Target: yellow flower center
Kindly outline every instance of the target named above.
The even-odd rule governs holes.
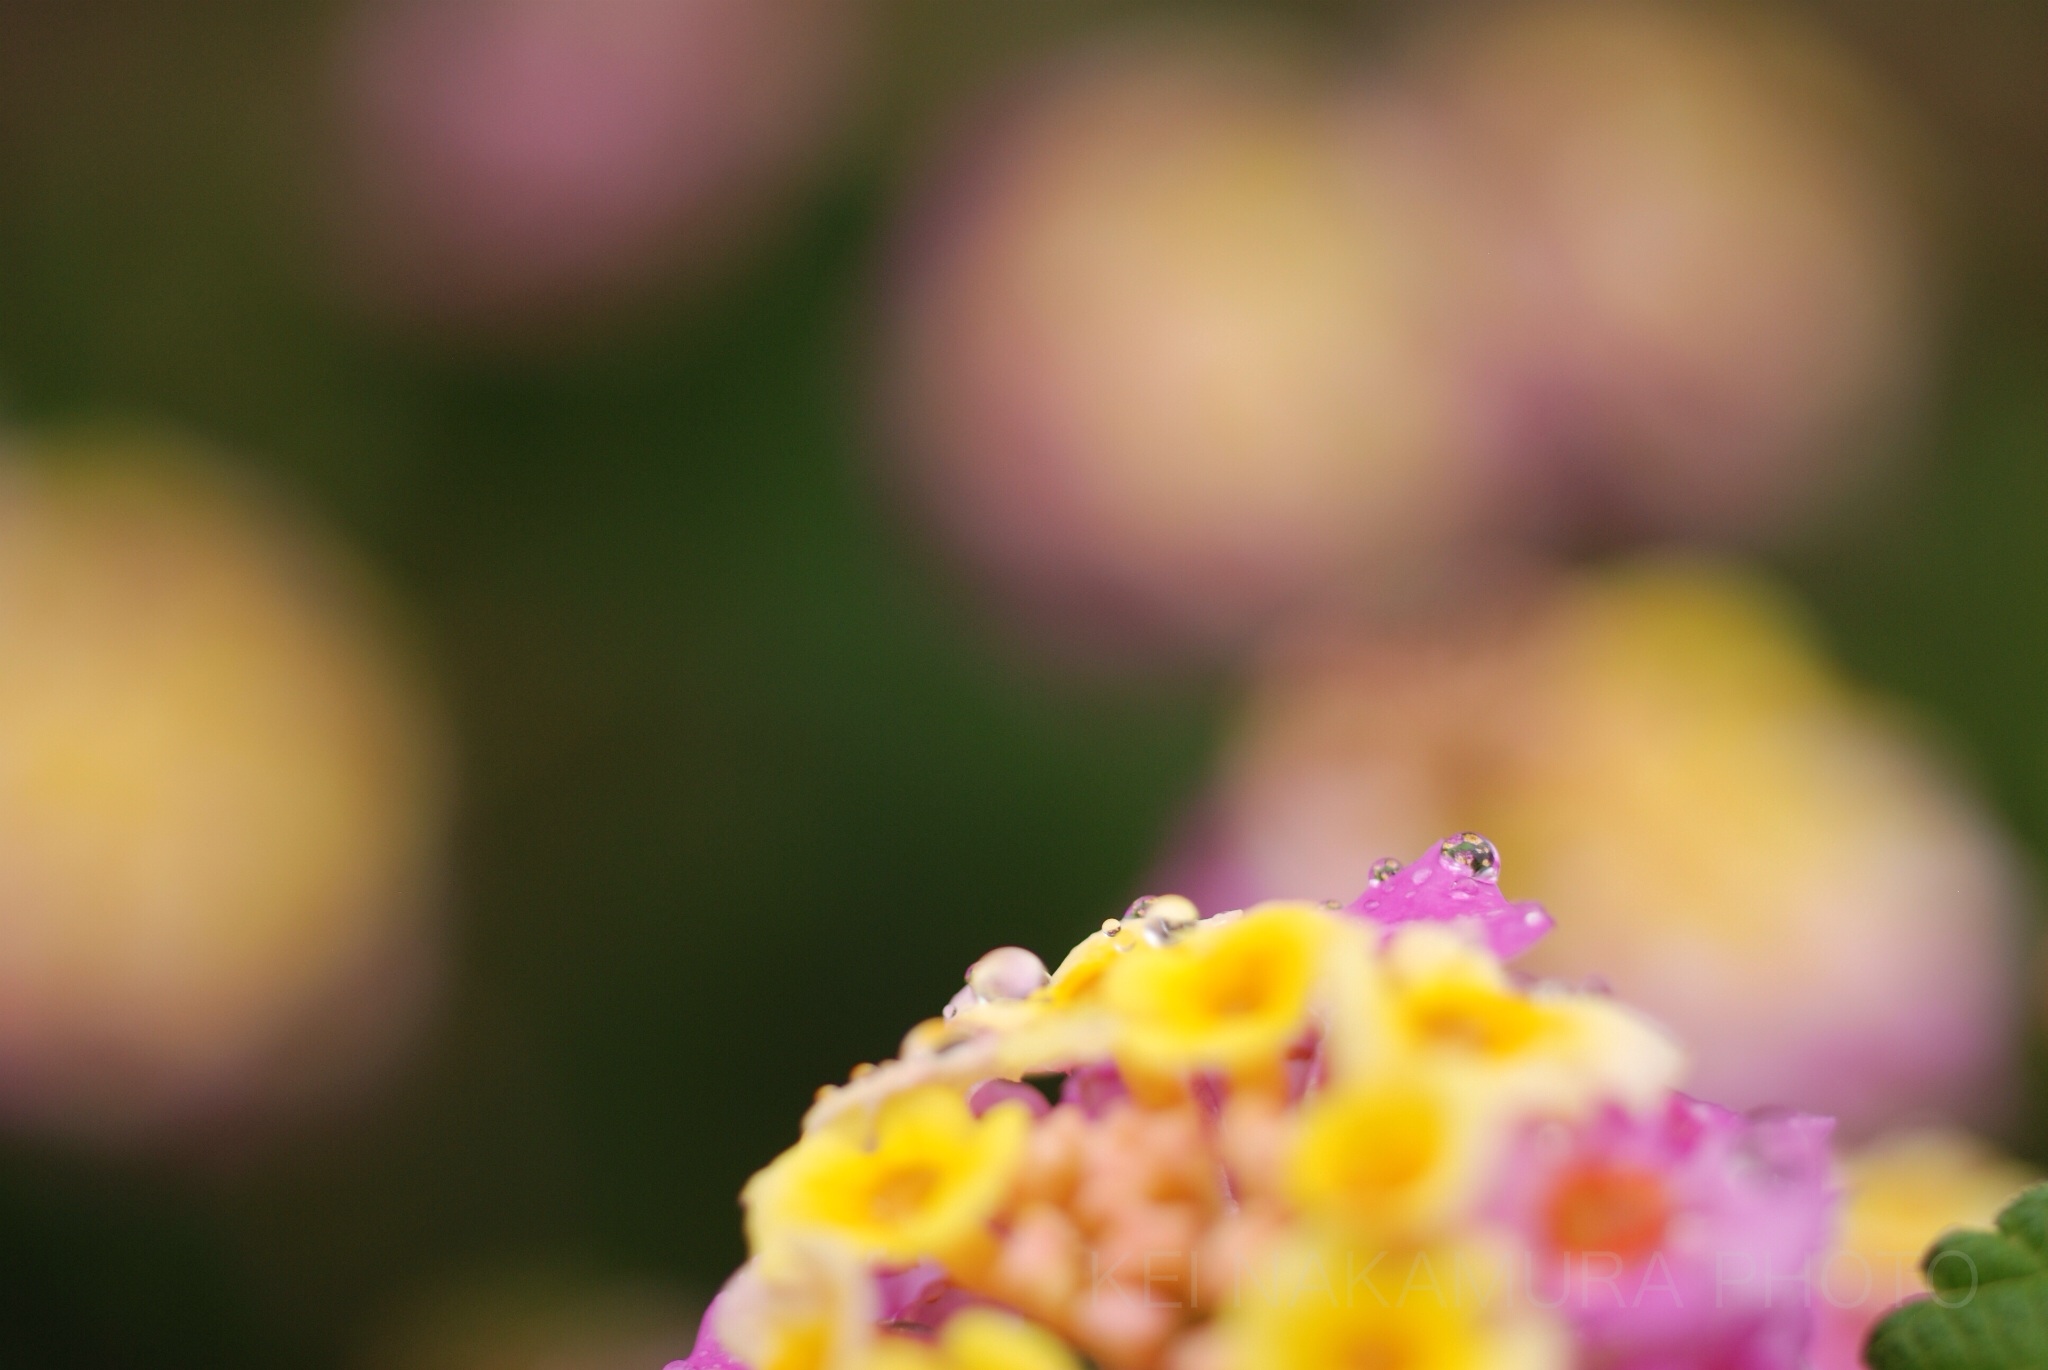
[[[897,1223],[913,1216],[929,1203],[942,1178],[938,1168],[919,1160],[893,1168],[879,1165],[875,1167],[865,1205],[876,1223]]]
[[[1424,1348],[1401,1328],[1383,1328],[1350,1337],[1333,1349],[1332,1365],[1347,1370],[1413,1370],[1424,1363]]]
[[[1290,1196],[1302,1213],[1335,1219],[1355,1233],[1375,1233],[1394,1239],[1414,1235],[1438,1223],[1471,1199],[1476,1176],[1474,1161],[1489,1134],[1488,1125],[1472,1100],[1445,1081],[1407,1075],[1341,1086],[1307,1105],[1286,1176]]]
[[[1336,1177],[1351,1191],[1361,1194],[1385,1193],[1410,1186],[1423,1176],[1442,1153],[1446,1130],[1440,1110],[1419,1092],[1407,1091],[1371,1102],[1348,1131],[1353,1145],[1340,1157]]]

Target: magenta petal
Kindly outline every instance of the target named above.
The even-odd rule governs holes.
[[[1423,921],[1468,927],[1476,931],[1495,954],[1505,959],[1522,954],[1548,933],[1555,923],[1538,902],[1507,900],[1493,878],[1484,878],[1445,858],[1443,852],[1455,838],[1434,844],[1423,856],[1377,879],[1346,910],[1388,927]]]
[[[965,1308],[980,1306],[985,1301],[951,1283],[942,1268],[935,1263],[927,1261],[901,1270],[879,1272],[877,1282],[881,1325],[897,1331],[920,1335],[936,1332],[955,1314]]]
[[[1535,1301],[1564,1310],[1587,1364],[1626,1370],[1801,1370],[1815,1325],[1816,1259],[1828,1249],[1838,1194],[1829,1147],[1831,1121],[1789,1113],[1740,1114],[1675,1093],[1663,1108],[1637,1117],[1612,1107],[1561,1139],[1544,1128],[1525,1136],[1493,1215],[1524,1234],[1533,1255],[1529,1275]],[[1669,1205],[1668,1224],[1652,1255],[1557,1250],[1551,1209],[1560,1183],[1587,1166],[1654,1174]]]
[[[1062,1084],[1061,1104],[1080,1107],[1090,1120],[1100,1117],[1113,1106],[1129,1097],[1129,1091],[1117,1067],[1112,1062],[1081,1066],[1069,1073]]]

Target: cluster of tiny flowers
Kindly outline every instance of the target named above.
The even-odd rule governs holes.
[[[1827,1240],[1835,1189],[1825,1120],[1789,1115],[1743,1117],[1677,1093],[1682,1054],[1664,1032],[1595,988],[1529,982],[1506,965],[1551,926],[1542,909],[1503,897],[1492,844],[1460,833],[1406,866],[1386,860],[1351,906],[1272,903],[1206,917],[1173,895],[1143,900],[1076,946],[1054,971],[1017,947],[984,956],[945,1013],[912,1029],[899,1056],[820,1093],[797,1143],[751,1179],[742,1196],[751,1257],[713,1304],[685,1370],[1560,1370],[1795,1370],[1803,1361],[1817,1303],[1810,1274]]]

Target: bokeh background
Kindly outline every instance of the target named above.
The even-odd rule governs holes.
[[[685,1354],[697,1310],[739,1259],[738,1185],[787,1141],[814,1086],[883,1055],[996,943],[1056,953],[1136,896],[1172,885],[1216,908],[1275,894],[1349,898],[1373,861],[1466,827],[1499,839],[1509,893],[1546,899],[1563,925],[1543,969],[1606,979],[1683,1027],[1718,1098],[1835,1110],[1874,1194],[1851,1237],[1972,1217],[2048,1156],[2036,898],[2048,796],[2048,9],[1993,0],[1665,6],[959,0],[0,0],[0,1361],[34,1367],[623,1370]]]

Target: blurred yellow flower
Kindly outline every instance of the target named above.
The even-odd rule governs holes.
[[[1645,1104],[1673,1086],[1682,1074],[1683,1058],[1674,1041],[1660,1029],[1606,996],[1569,992],[1551,984],[1525,990],[1513,984],[1497,957],[1469,940],[1437,927],[1419,926],[1398,931],[1387,951],[1389,1014],[1395,1038],[1437,1068],[1472,1071],[1521,1105],[1570,1116],[1598,1098],[1614,1098],[1634,1107]]]
[[[0,1076],[6,1112],[72,1132],[127,1138],[329,1091],[386,1053],[412,1018],[430,976],[448,786],[441,720],[390,628],[380,596],[351,558],[191,448],[162,438],[105,432],[47,444],[31,461],[0,465],[0,996]]]
[[[1762,584],[1695,568],[1663,567],[1611,578],[1559,608],[1548,627],[1543,720],[1517,735],[1480,819],[1526,859],[1518,869],[1532,894],[1573,912],[1526,963],[1539,973],[1606,975],[1621,994],[1667,1020],[1702,1051],[1702,1091],[1739,1105],[1781,1104],[1834,1112],[1853,1130],[1902,1107],[1953,1106],[1981,1089],[2005,1050],[2016,883],[2010,859],[1985,816],[1890,717],[1834,680],[1787,605]]]
[[[1055,1335],[1035,1324],[987,1309],[968,1309],[948,1320],[935,1345],[888,1337],[880,1346],[864,1370],[1080,1370],[1080,1362]]]
[[[1835,1114],[1852,1135],[1896,1115],[1995,1106],[2009,1058],[2020,894],[2013,854],[1987,814],[1898,716],[1845,686],[1816,651],[1798,615],[1768,582],[1710,563],[1659,561],[1549,583],[1408,638],[1333,637],[1301,643],[1271,661],[1212,803],[1209,833],[1166,876],[1206,903],[1237,903],[1282,891],[1348,899],[1365,887],[1375,857],[1418,850],[1444,830],[1479,827],[1509,853],[1503,884],[1565,915],[1519,966],[1567,982],[1597,975],[1692,1046],[1695,1091],[1742,1108],[1776,1104]]]
[[[1839,1238],[1824,1267],[1822,1314],[1814,1370],[1861,1370],[1863,1340],[1882,1313],[1902,1300],[1926,1291],[1919,1263],[1937,1237],[1954,1228],[1990,1228],[2002,1207],[2040,1177],[2034,1170],[1999,1154],[1974,1136],[1947,1129],[1924,1129],[1888,1134],[1844,1160],[1845,1197]]]
[[[1269,1267],[1245,1281],[1236,1305],[1221,1322],[1222,1363],[1231,1370],[1323,1370],[1335,1366],[1411,1367],[1415,1370],[1562,1370],[1568,1363],[1564,1331],[1538,1315],[1514,1308],[1510,1273],[1495,1254],[1478,1249],[1374,1249],[1331,1246],[1288,1249],[1276,1254]]]
[[[1451,1221],[1475,1196],[1496,1153],[1497,1116],[1468,1078],[1452,1072],[1425,1073],[1396,1070],[1375,1079],[1340,1084],[1304,1104],[1286,1173],[1288,1195],[1298,1210],[1316,1221],[1331,1221],[1355,1233],[1410,1237]]]
[[[874,1274],[860,1257],[839,1242],[801,1233],[757,1256],[729,1283],[716,1314],[717,1333],[724,1347],[752,1370],[1078,1370],[1078,1362],[1053,1333],[1016,1317],[984,1308],[967,1308],[947,1320],[936,1341],[928,1342],[878,1330]]]
[[[722,1342],[753,1370],[864,1370],[876,1335],[877,1300],[870,1269],[851,1249],[829,1238],[797,1232],[753,1258],[727,1286],[716,1311],[717,1332]]]
[[[1302,905],[1270,904],[1252,910],[1226,925],[1202,925],[1199,932],[1165,947],[1126,958],[1111,968],[1103,985],[1103,998],[1118,1020],[1117,1058],[1128,1068],[1169,1076],[1207,1069],[1270,1079],[1308,1027],[1315,988],[1323,972],[1323,956],[1337,938],[1330,915]]]
[[[756,1253],[772,1250],[784,1237],[811,1232],[830,1235],[873,1259],[911,1263],[926,1257],[943,1261],[971,1252],[1001,1202],[1023,1158],[1031,1115],[1019,1104],[1001,1104],[976,1119],[958,1089],[931,1084],[886,1099],[874,1113],[871,1138],[856,1117],[813,1130],[749,1181],[742,1194],[749,1243]]]

